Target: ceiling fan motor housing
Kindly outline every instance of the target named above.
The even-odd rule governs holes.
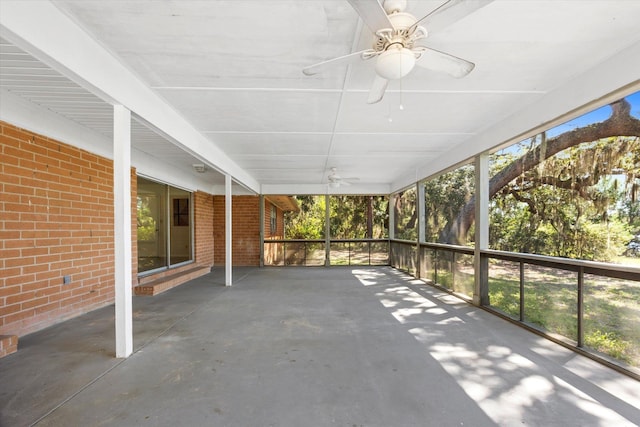
[[[400,43],[406,48],[411,49],[416,41],[420,39],[426,38],[428,34],[426,29],[422,26],[416,25],[417,19],[412,14],[401,12],[403,13],[394,13],[388,16],[389,20],[394,27],[391,29],[381,29],[376,32],[377,39],[374,43],[374,49],[378,51],[386,50],[391,43]]]
[[[389,14],[404,11],[407,5],[407,1],[405,0],[385,0],[383,3],[383,7],[386,13]]]
[[[393,13],[387,16],[393,25],[394,29],[399,31],[408,29],[414,24],[416,23],[417,19],[412,15],[408,13],[403,12]]]
[[[392,29],[381,29],[376,32],[377,38],[374,44],[374,50],[379,53],[376,63],[376,71],[379,76],[388,80],[394,80],[402,78],[412,71],[420,54],[412,51],[415,41],[427,36],[427,32],[423,27],[415,26],[417,20],[413,15],[403,12],[398,12],[395,3],[401,3],[403,2],[386,1],[384,5],[386,13],[389,13],[388,17],[393,27]],[[392,10],[391,14],[388,10]]]

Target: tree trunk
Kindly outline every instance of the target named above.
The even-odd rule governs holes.
[[[533,168],[548,158],[566,149],[584,142],[594,141],[608,137],[621,136],[640,136],[640,121],[630,115],[631,105],[623,99],[611,104],[612,114],[607,120],[567,132],[550,139],[513,162],[491,178],[489,184],[489,199],[493,198],[497,193],[514,179]],[[455,244],[464,244],[469,230],[475,219],[475,195],[463,207],[455,218],[449,222],[440,235],[439,242]]]

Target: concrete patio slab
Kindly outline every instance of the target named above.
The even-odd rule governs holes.
[[[134,355],[124,360],[114,358],[113,307],[107,307],[20,339],[20,351],[0,360],[0,426],[38,425],[43,426],[174,426],[497,426],[628,426],[640,424],[640,383],[388,267],[314,268],[234,268],[234,287],[224,287],[224,271],[218,270],[158,296],[134,298]]]

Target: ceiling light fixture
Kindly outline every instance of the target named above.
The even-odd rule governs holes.
[[[192,164],[193,169],[197,172],[200,173],[204,173],[206,170],[206,166],[203,164]]]
[[[400,79],[410,73],[414,67],[416,62],[416,56],[411,50],[404,47],[400,44],[393,44],[387,48],[384,52],[379,55],[377,59],[375,69],[378,75],[388,80],[393,80]]]

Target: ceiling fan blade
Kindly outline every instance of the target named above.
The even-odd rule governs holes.
[[[373,104],[381,101],[384,95],[386,88],[388,84],[388,80],[376,75],[370,90],[369,95],[367,101],[368,104]]]
[[[351,5],[359,15],[363,21],[374,34],[379,30],[384,29],[392,29],[394,28],[385,11],[379,1],[375,0],[348,0]]]
[[[438,31],[460,20],[466,16],[494,1],[495,0],[449,0],[416,22],[413,26],[423,25],[430,33]]]
[[[325,61],[306,67],[302,70],[304,74],[309,76],[314,75],[334,66],[349,64],[358,61],[356,60],[365,59],[362,54],[369,53],[373,49],[368,49],[356,52],[346,55],[338,57]]]
[[[424,50],[420,57],[416,62],[417,65],[430,70],[447,73],[453,77],[458,78],[464,77],[472,71],[475,66],[475,64],[461,58],[426,47],[422,47]]]

